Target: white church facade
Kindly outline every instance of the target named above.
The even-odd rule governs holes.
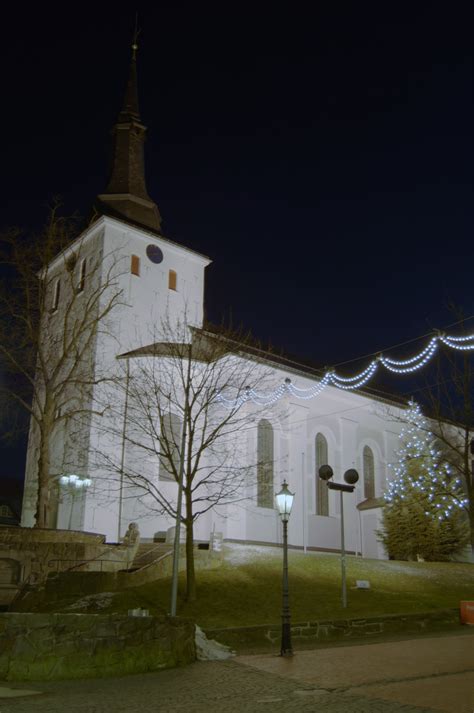
[[[64,270],[74,256],[75,279],[81,290],[75,308],[86,310],[90,289],[101,295],[97,313],[116,297],[112,310],[103,309],[104,317],[90,345],[88,402],[82,404],[88,418],[66,420],[53,434],[50,457],[56,502],[50,526],[103,534],[113,543],[123,537],[131,521],[138,524],[142,539],[152,539],[175,524],[166,507],[157,507],[157,498],[139,489],[140,478],[147,479],[164,503],[175,503],[179,486],[168,472],[158,446],[140,442],[138,410],[140,398],[135,386],[144,369],[163,374],[167,357],[163,345],[172,341],[169,334],[180,332],[180,343],[208,337],[204,320],[205,271],[210,259],[161,235],[161,220],[157,207],[147,194],[144,175],[143,152],[145,129],[139,116],[136,86],[136,62],[133,58],[124,106],[115,129],[112,172],[107,191],[98,198],[94,221],[51,265],[52,285],[46,335],[62,328],[61,301],[64,297]],[[234,494],[207,508],[194,524],[194,539],[207,542],[213,532],[222,533],[224,540],[271,544],[281,542],[281,524],[274,507],[274,496],[285,479],[296,496],[288,531],[290,546],[333,552],[340,549],[340,496],[317,477],[320,465],[331,464],[338,482],[348,468],[357,468],[360,478],[353,493],[344,494],[346,550],[368,557],[385,557],[375,531],[380,527],[383,494],[398,447],[401,426],[396,417],[403,405],[374,397],[362,389],[350,390],[323,383],[322,375],[308,367],[265,352],[247,353],[237,347],[229,358],[243,365],[242,373],[258,372],[260,397],[243,399],[238,409],[241,426],[222,440],[222,448],[231,449],[236,471],[244,473]],[[33,526],[37,493],[36,478],[37,442],[32,425],[29,442],[22,525]],[[202,452],[203,467],[211,471],[220,447],[217,439],[212,450]],[[182,413],[170,403],[170,426],[179,434],[183,423]],[[222,400],[215,402],[212,418],[226,417],[225,387]],[[212,502],[212,477],[204,486],[208,503]],[[250,388],[242,381],[239,398]]]

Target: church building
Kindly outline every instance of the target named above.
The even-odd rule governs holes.
[[[175,524],[172,512],[178,491],[176,477],[181,463],[170,469],[169,462],[179,457],[184,420],[178,388],[171,377],[168,405],[163,406],[163,382],[156,419],[151,411],[156,380],[170,378],[170,362],[178,357],[173,345],[195,345],[201,354],[226,341],[204,323],[205,270],[212,260],[190,247],[178,244],[162,235],[160,210],[147,191],[144,166],[145,129],[140,116],[137,88],[137,63],[134,49],[124,103],[113,132],[113,153],[109,184],[96,200],[91,223],[64,252],[58,255],[49,267],[51,289],[44,339],[56,337],[63,328],[68,301],[67,281],[73,279],[76,319],[82,318],[93,302],[97,323],[87,340],[87,359],[81,360],[80,375],[87,388],[80,391],[75,378],[65,388],[50,446],[51,500],[48,526],[104,534],[109,542],[119,542],[131,522],[137,522],[143,540],[162,536]],[[219,375],[223,380],[208,418],[215,423],[231,411],[240,424],[199,454],[201,472],[223,475],[222,448],[232,452],[225,468],[239,473],[239,487],[229,487],[223,497],[214,496],[221,483],[214,475],[202,483],[204,496],[195,500],[202,511],[194,524],[194,539],[207,542],[213,533],[222,533],[224,540],[269,544],[281,543],[281,525],[273,500],[285,479],[295,496],[288,534],[290,546],[332,552],[340,549],[341,511],[339,494],[318,477],[319,466],[331,464],[335,481],[343,482],[344,471],[354,467],[360,475],[353,493],[344,493],[346,551],[369,557],[386,556],[376,536],[383,505],[382,497],[399,442],[401,427],[395,417],[404,406],[363,391],[364,379],[330,379],[313,368],[247,345],[237,345],[219,354],[226,366]],[[33,526],[37,502],[38,434],[32,422],[29,438],[22,526]],[[193,355],[197,378],[214,359]],[[163,455],[159,430],[171,434],[174,446]],[[239,385],[229,380],[230,369],[243,376]],[[75,400],[75,417],[65,418],[67,406]],[[155,381],[143,382],[144,375],[153,375]]]

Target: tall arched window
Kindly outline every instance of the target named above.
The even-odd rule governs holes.
[[[160,447],[159,480],[164,481],[176,481],[175,474],[179,473],[180,442],[181,438],[182,420],[178,415],[170,412],[163,417],[161,430]]]
[[[273,498],[274,492],[273,482],[274,478],[274,439],[273,428],[270,422],[263,418],[258,424],[257,435],[257,503],[258,507],[273,508],[274,506]]]
[[[316,515],[327,516],[329,515],[328,495],[328,490],[326,482],[319,477],[319,468],[323,465],[328,464],[328,447],[326,438],[320,433],[318,433],[315,440],[316,486]]]
[[[363,466],[364,488],[364,497],[367,499],[375,497],[375,489],[374,466],[374,456],[370,446],[365,446],[363,450]]]

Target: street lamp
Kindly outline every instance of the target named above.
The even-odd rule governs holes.
[[[341,529],[341,568],[342,590],[342,607],[346,609],[347,605],[346,569],[345,553],[344,524],[343,492],[353,492],[356,484],[359,479],[359,473],[354,469],[348,469],[344,474],[344,479],[347,484],[332,482],[329,481],[333,476],[333,469],[328,465],[322,465],[319,469],[319,476],[322,480],[327,481],[327,488],[339,491],[340,495]]]
[[[292,656],[293,652],[291,642],[291,632],[288,584],[288,554],[287,525],[291,512],[294,496],[295,495],[288,490],[288,486],[285,479],[282,485],[282,489],[275,497],[278,511],[283,524],[283,568],[282,591],[282,615],[281,656]]]

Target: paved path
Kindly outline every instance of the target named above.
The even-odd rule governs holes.
[[[11,688],[36,690],[39,694],[26,697],[0,698],[0,713],[249,713],[270,711],[328,713],[433,713],[441,711],[452,713],[473,713],[474,705],[468,701],[474,689],[474,637],[469,635],[316,650],[297,653],[291,661],[271,655],[245,656],[229,661],[197,663],[184,668],[112,679],[8,684]],[[354,672],[348,681],[347,670]]]
[[[449,713],[474,713],[474,636],[455,635],[433,638],[370,644],[348,647],[300,651],[292,659],[266,655],[240,656],[237,661],[253,668],[282,676],[290,680],[336,693],[341,693],[425,707]]]

